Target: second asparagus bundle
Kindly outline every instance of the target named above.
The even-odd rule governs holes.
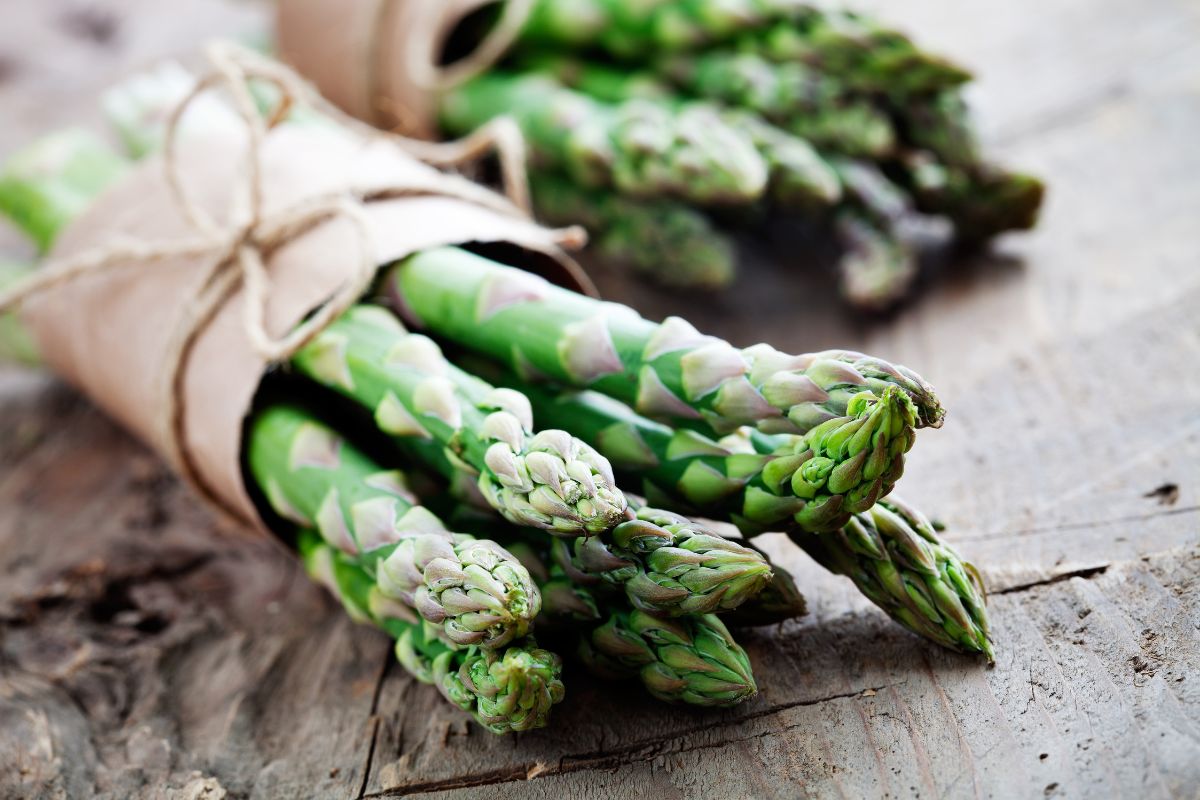
[[[886,309],[909,294],[918,274],[920,251],[931,242],[979,247],[1005,231],[1030,229],[1036,222],[1044,190],[1040,179],[997,166],[981,150],[962,94],[971,74],[882,23],[852,12],[801,2],[760,2],[591,0],[568,4],[539,0],[501,63],[436,98],[440,124],[449,135],[461,135],[505,113],[523,129],[533,157],[536,207],[549,221],[579,221],[592,229],[602,253],[665,285],[710,288],[735,281],[726,227],[744,227],[769,215],[801,224],[837,250],[836,267],[844,298],[860,309]],[[683,249],[658,235],[664,225],[670,232],[687,231],[696,242]],[[301,54],[320,49],[320,44],[288,45]],[[320,84],[330,70],[314,66],[312,77]],[[404,41],[378,43],[378,47],[406,48]],[[864,190],[859,177],[865,170],[873,184]]]

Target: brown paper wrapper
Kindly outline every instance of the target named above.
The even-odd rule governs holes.
[[[160,422],[172,337],[194,301],[208,259],[177,258],[88,274],[28,300],[22,312],[48,365],[94,400],[104,410],[160,453],[169,453],[169,428]],[[243,320],[244,296],[239,289],[200,332],[181,372],[180,443],[190,458],[182,471],[209,500],[244,523],[264,529],[247,491],[241,469],[243,424],[268,365],[250,343]],[[554,233],[525,220],[449,196],[417,196],[366,203],[376,263],[383,265],[428,247],[471,243],[509,243],[529,254],[522,264],[565,286],[593,291],[575,263],[557,248]],[[450,178],[380,142],[370,143],[318,127],[282,126],[269,134],[260,152],[265,215],[335,190],[442,184]],[[283,335],[331,296],[360,262],[362,241],[352,223],[334,218],[276,248],[266,261],[273,286],[266,310],[266,329],[271,336]],[[66,257],[110,243],[116,235],[151,242],[194,234],[166,184],[162,160],[151,159],[103,196],[61,235],[52,257]],[[196,201],[218,220],[227,220],[231,188],[242,185],[245,142],[231,138],[191,143],[178,153],[183,181]]]
[[[277,0],[276,30],[279,56],[315,84],[321,93],[348,113],[376,126],[423,138],[437,137],[436,96],[426,87],[417,83],[409,67],[411,57],[433,69],[447,37],[468,14],[497,0]]]

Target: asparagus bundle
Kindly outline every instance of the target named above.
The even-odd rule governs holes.
[[[578,0],[568,3],[537,1],[515,44],[500,65],[440,98],[441,122],[448,133],[460,134],[502,113],[511,114],[528,138],[535,156],[584,189],[606,189],[577,197],[595,208],[570,207],[594,232],[603,250],[665,285],[714,286],[706,270],[646,267],[661,250],[649,243],[642,259],[630,253],[628,233],[616,235],[622,246],[613,246],[609,231],[629,231],[628,214],[614,212],[614,195],[635,199],[668,194],[702,212],[714,204],[753,207],[756,213],[724,215],[725,224],[746,224],[764,218],[762,211],[802,220],[837,250],[837,272],[844,298],[859,309],[883,310],[903,299],[914,287],[921,248],[954,240],[976,247],[1005,231],[1028,229],[1035,223],[1044,191],[1039,179],[992,165],[980,152],[960,91],[972,76],[960,66],[918,47],[909,37],[860,14],[794,0]],[[945,216],[951,226],[919,246],[832,172],[830,162],[849,158],[886,175],[909,218],[919,214]],[[746,179],[754,150],[768,173],[766,184]],[[557,221],[568,217],[551,204],[538,203],[540,212]],[[707,248],[713,237],[706,225],[693,225]],[[665,212],[646,208],[646,220]]]
[[[580,657],[596,675],[639,679],[657,699],[707,706],[740,703],[758,691],[747,655],[729,633],[728,624],[769,624],[803,614],[804,601],[793,581],[748,541],[734,541],[681,514],[699,514],[737,524],[746,535],[781,529],[828,569],[850,577],[867,597],[911,630],[954,650],[992,655],[981,581],[916,511],[890,495],[919,427],[938,427],[944,412],[932,388],[911,370],[857,353],[839,350],[791,357],[764,344],[740,350],[677,319],[654,325],[625,307],[572,294],[522,272],[456,248],[435,248],[390,265],[378,281],[383,296],[426,333],[412,333],[386,308],[365,302],[344,313],[290,359],[278,384],[286,398],[262,405],[244,429],[245,478],[284,535],[293,535],[311,573],[338,596],[351,616],[389,632],[402,665],[496,733],[541,727],[563,695],[559,658],[529,639],[530,631],[572,631]],[[0,205],[45,242],[126,168],[122,159],[95,147],[85,159],[101,177],[68,170],[69,159],[22,157],[6,174]],[[855,212],[887,235],[912,212],[869,163],[825,156],[798,140],[795,159],[764,158],[774,182],[782,176],[833,175],[837,191],[818,202],[819,177],[795,194],[838,215]],[[488,539],[452,532],[417,498],[397,468],[402,464],[416,476],[507,520]],[[123,105],[127,141],[149,152],[162,142],[150,84],[144,84],[136,107]],[[750,111],[723,117],[766,152],[763,136],[775,136],[780,149],[792,139]],[[495,358],[519,376],[463,353],[446,354],[429,335]],[[37,215],[22,214],[18,200],[43,197]],[[651,504],[622,490],[618,478],[646,494]],[[371,421],[366,431],[345,423],[357,413]],[[557,388],[535,377],[594,391]]]

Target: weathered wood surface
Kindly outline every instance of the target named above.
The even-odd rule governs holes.
[[[763,306],[752,318],[738,315],[732,301],[663,296],[601,273],[604,290],[653,314],[680,312],[742,343],[766,338],[787,349],[857,346],[916,366],[938,385],[952,412],[945,429],[920,436],[902,491],[949,523],[950,537],[983,568],[991,588],[999,658],[994,670],[938,651],[890,625],[839,579],[829,578],[782,540],[767,543],[803,579],[814,609],[809,618],[747,637],[762,696],[732,711],[706,714],[651,705],[634,690],[603,691],[572,671],[569,697],[549,731],[502,739],[483,734],[394,666],[384,637],[350,624],[278,549],[223,532],[154,458],[68,390],[38,375],[0,372],[0,797],[331,797],[464,796],[697,797],[1200,797],[1200,304],[1200,148],[1200,8],[1187,0],[1056,0],[985,5],[922,1],[886,10],[982,73],[975,99],[997,154],[1045,174],[1052,186],[1041,230],[1002,242],[995,257],[955,267],[913,308],[865,330],[836,310],[824,281],[778,258],[747,264],[746,292]],[[95,118],[93,93],[123,73],[217,33],[253,33],[264,23],[262,7],[219,0],[9,3],[0,24],[0,157],[45,128]],[[0,255],[22,255],[17,238],[0,232]],[[829,310],[796,315],[801,297]]]

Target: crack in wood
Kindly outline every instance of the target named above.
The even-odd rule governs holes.
[[[1112,564],[1107,562],[1105,564],[1081,568],[1057,574],[1047,578],[1020,584],[996,590],[989,591],[989,595],[1003,595],[1021,592],[1034,588],[1063,582],[1074,578],[1091,579],[1105,574]]]
[[[798,727],[799,723],[787,725],[743,736],[726,736],[713,741],[692,743],[682,747],[670,747],[671,743],[686,739],[700,732],[736,728],[746,723],[780,714],[791,709],[818,705],[839,700],[867,697],[904,685],[907,681],[903,681],[828,695],[813,699],[791,701],[747,714],[726,722],[683,729],[666,736],[640,740],[609,751],[602,750],[563,756],[554,767],[542,762],[525,762],[509,768],[393,787],[375,793],[359,795],[360,800],[393,798],[445,791],[483,787],[579,772],[612,769],[631,764],[650,761],[665,754],[679,755],[700,750],[724,747],[733,744],[780,734]]]
[[[362,773],[362,779],[356,797],[360,800],[365,796],[372,769],[374,756],[376,751],[381,721],[377,714],[383,686],[389,671],[393,656],[391,648],[387,648],[384,653],[383,662],[376,679],[368,719],[372,726],[371,736],[366,759]]]
[[[972,535],[956,536],[952,539],[955,544],[970,541],[988,541],[1007,536],[1016,537],[1111,526],[1115,524],[1144,522],[1160,517],[1200,512],[1200,505],[1179,508],[1164,508],[1144,514],[1132,515],[1095,520],[1065,523],[1053,526],[1028,528],[1009,531],[991,531]]]

